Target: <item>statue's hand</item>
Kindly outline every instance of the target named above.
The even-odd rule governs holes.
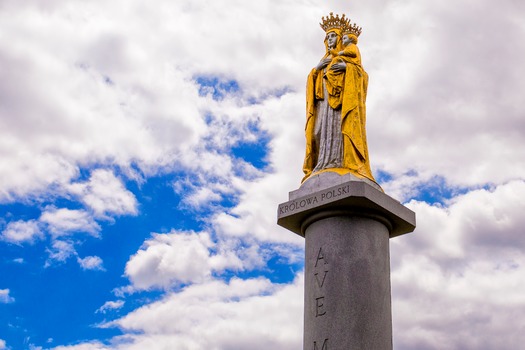
[[[321,70],[325,68],[331,61],[331,59],[329,58],[324,58],[326,59],[322,59],[316,67],[317,70]]]
[[[330,69],[334,71],[335,72],[344,72],[346,69],[346,63],[344,62],[340,62],[332,65]]]

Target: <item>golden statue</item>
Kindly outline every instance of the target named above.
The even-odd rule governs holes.
[[[306,136],[306,154],[303,167],[305,175],[303,182],[312,175],[327,171],[335,172],[341,175],[350,173],[358,177],[368,179],[376,183],[370,168],[365,126],[366,120],[366,110],[365,106],[368,82],[368,76],[362,67],[360,53],[357,45],[357,39],[361,32],[361,28],[351,23],[344,14],[340,17],[331,13],[329,17],[322,19],[321,28],[326,32],[325,43],[326,53],[316,67],[310,72],[307,82],[306,111],[307,117],[305,130]]]

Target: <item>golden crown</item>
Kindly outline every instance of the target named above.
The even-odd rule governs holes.
[[[333,16],[333,12],[330,12],[329,17],[328,15],[325,19],[324,15],[322,18],[322,22],[320,24],[321,28],[326,32],[330,30],[335,28],[339,29],[343,29],[346,25],[348,21],[345,17],[344,13],[340,18],[339,15]]]
[[[348,20],[348,21],[342,29],[342,35],[347,34],[352,34],[356,36],[357,38],[361,34],[362,30],[363,29],[355,24],[356,23],[352,24],[351,25],[350,20]]]

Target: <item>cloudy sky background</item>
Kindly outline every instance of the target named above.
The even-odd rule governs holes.
[[[359,44],[370,82],[367,105],[369,145],[373,170],[386,192],[417,212],[418,227],[414,233],[391,240],[394,349],[514,349],[525,342],[525,214],[525,40],[525,3],[517,0],[460,0],[453,3],[415,0],[331,1],[297,0],[275,1],[130,1],[0,0],[0,349],[126,349],[302,349],[303,239],[275,225],[277,206],[299,185],[304,151],[305,80],[324,53],[323,32],[317,23],[331,11],[346,14],[364,29]]]

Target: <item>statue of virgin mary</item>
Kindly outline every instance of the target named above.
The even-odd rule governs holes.
[[[366,109],[365,105],[368,83],[368,76],[361,65],[361,57],[357,45],[357,37],[361,34],[361,29],[344,17],[334,16],[331,12],[329,17],[323,19],[321,26],[326,33],[325,40],[326,52],[318,65],[309,73],[307,83],[306,110],[307,118],[305,130],[306,136],[306,154],[303,166],[304,175],[303,182],[311,176],[323,172],[331,171],[342,175],[350,173],[360,178],[365,178],[376,183],[370,168],[365,126],[366,122]]]

